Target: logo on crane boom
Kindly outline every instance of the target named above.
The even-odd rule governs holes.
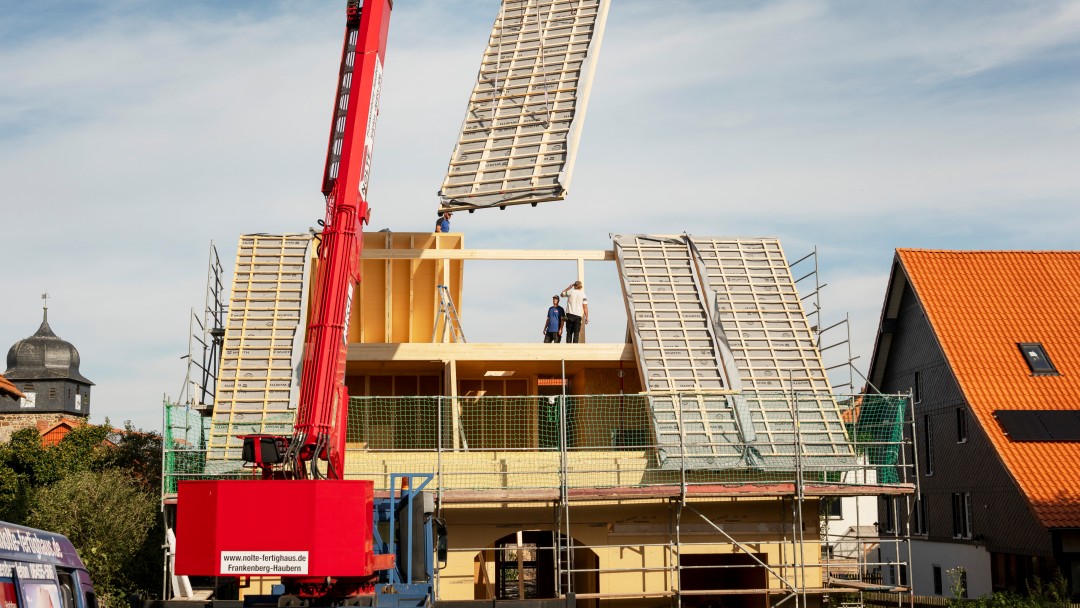
[[[362,199],[366,202],[368,198],[368,192],[369,176],[376,124],[379,110],[383,72],[381,61],[377,53],[375,56],[375,62],[372,86],[365,137],[364,158],[362,175],[359,189]]]
[[[351,279],[348,284],[347,295],[345,306],[345,313],[343,327],[343,343],[347,348],[348,344],[348,332],[351,315],[351,308],[353,297],[353,292],[354,288]]]

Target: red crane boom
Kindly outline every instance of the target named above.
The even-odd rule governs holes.
[[[378,116],[384,59],[392,0],[365,0],[362,11],[357,0],[348,2],[346,31],[322,187],[326,200],[326,215],[319,247],[312,309],[304,352],[298,411],[293,437],[284,458],[288,477],[342,479],[343,474],[348,395],[344,382],[349,319],[354,284],[359,281],[359,257],[362,246],[362,225],[369,217],[367,195],[376,122]],[[321,471],[318,465],[320,458],[328,461],[327,472]]]
[[[373,545],[373,482],[343,479],[347,396],[344,382],[349,314],[354,284],[359,280],[359,257],[362,245],[362,224],[368,220],[367,190],[392,0],[364,0],[362,11],[357,0],[348,0],[346,30],[322,190],[326,198],[326,217],[319,247],[312,307],[305,346],[298,411],[292,439],[267,435],[244,436],[244,459],[260,467],[265,481],[227,479],[182,481],[178,487],[176,572],[187,574],[225,576],[280,575],[292,594],[327,601],[373,594],[378,572],[394,568],[394,554],[376,554]],[[320,459],[329,462],[325,472],[319,468]],[[283,522],[282,509],[287,508],[290,516]]]

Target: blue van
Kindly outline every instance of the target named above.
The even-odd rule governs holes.
[[[7,523],[0,521],[0,608],[98,608],[96,596],[88,572],[70,541],[62,535]]]

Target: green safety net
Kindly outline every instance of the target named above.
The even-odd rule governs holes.
[[[861,395],[849,397],[744,394],[756,433],[749,448],[732,411],[701,406],[716,397],[687,394],[675,395],[675,422],[658,421],[647,395],[447,396],[355,397],[349,401],[346,464],[346,477],[374,479],[378,488],[388,483],[388,472],[424,472],[436,474],[438,486],[449,489],[533,489],[618,488],[673,484],[789,484],[801,482],[866,485],[868,476],[859,471],[876,471],[876,484],[896,484],[909,477],[900,462],[906,396]],[[196,411],[167,405],[166,452],[166,492],[175,492],[178,479],[251,477],[254,473],[238,461],[237,435],[249,432],[287,433],[292,421],[280,416],[233,426],[229,436],[209,435],[207,420]],[[658,423],[677,425],[680,442],[659,444],[655,430]],[[697,456],[708,453],[716,465],[691,466],[705,461]],[[703,433],[705,416],[712,418],[709,433]],[[761,457],[741,459],[751,448]]]
[[[876,466],[877,482],[883,484],[895,484],[900,482],[901,472],[899,462],[904,433],[904,420],[908,398],[904,395],[861,395],[855,405],[856,418],[853,431],[854,438],[858,446],[865,451],[869,464]]]

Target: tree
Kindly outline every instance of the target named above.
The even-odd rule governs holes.
[[[28,522],[32,526],[57,532],[66,535],[77,548],[105,604],[116,606],[121,604],[126,594],[137,590],[130,573],[134,566],[133,559],[138,555],[155,523],[157,500],[124,472],[115,468],[99,471],[84,470],[68,474],[52,485],[38,489],[32,502]]]
[[[42,445],[39,433],[33,428],[25,428],[13,433],[8,443],[0,448],[0,519],[13,523],[24,523],[32,496],[35,488],[53,483],[62,477],[62,469],[47,448]]]
[[[7,444],[0,444],[0,519],[13,523],[31,525],[67,534],[90,569],[96,584],[107,592],[117,593],[133,591],[143,596],[153,596],[159,589],[164,556],[161,547],[164,536],[164,524],[160,517],[152,517],[144,523],[140,533],[105,540],[124,543],[125,554],[110,552],[106,558],[102,557],[101,536],[119,532],[116,527],[98,527],[94,535],[65,533],[69,528],[51,524],[66,513],[72,526],[88,518],[85,505],[93,505],[97,499],[91,495],[76,502],[72,496],[59,497],[61,493],[88,492],[87,480],[101,478],[107,482],[99,491],[118,491],[122,496],[135,492],[138,498],[134,507],[137,515],[147,499],[156,513],[161,479],[161,435],[155,432],[142,432],[126,422],[124,431],[117,432],[107,420],[104,425],[85,425],[74,428],[56,446],[43,446],[39,433],[33,428],[18,430]],[[110,570],[121,562],[122,578]],[[126,490],[116,485],[117,479],[124,480]]]

